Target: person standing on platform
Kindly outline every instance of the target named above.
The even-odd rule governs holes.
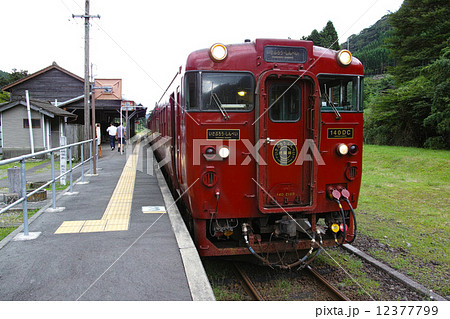
[[[111,149],[112,152],[115,148],[115,140],[117,132],[117,127],[112,124],[114,123],[111,123],[107,130],[107,131],[109,135],[109,137]]]
[[[126,135],[126,131],[124,127],[120,124],[117,128],[117,132],[116,135],[118,142],[118,152],[121,152],[121,147],[123,151],[124,149]]]
[[[96,136],[98,148],[99,157],[101,157],[101,128],[99,123],[97,123],[96,126]]]

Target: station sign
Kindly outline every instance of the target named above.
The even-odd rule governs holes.
[[[135,109],[135,102],[133,101],[126,100],[122,100],[121,105],[122,110],[134,111]]]

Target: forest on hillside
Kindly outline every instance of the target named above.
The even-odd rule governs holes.
[[[363,30],[357,35],[353,35],[345,42],[337,46],[337,32],[334,39],[329,37],[334,29],[330,20],[322,31],[313,30],[311,34],[303,39],[313,40],[318,45],[335,49],[344,48],[348,46],[353,55],[363,63],[365,69],[364,106],[364,142],[372,144],[409,146],[443,149],[450,149],[450,19],[450,7],[447,0],[405,0],[399,10],[384,17],[372,26]]]
[[[365,86],[372,91],[366,91],[365,131],[364,140],[369,143],[450,149],[450,20],[450,7],[447,0],[405,0],[400,9],[396,12],[389,15],[387,20],[393,28],[389,36],[385,38],[383,47],[389,50],[390,56],[394,62],[392,66],[388,66],[386,76],[378,80],[368,79]]]

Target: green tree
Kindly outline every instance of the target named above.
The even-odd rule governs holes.
[[[9,76],[9,80],[8,78],[9,83],[12,83],[21,79],[29,75],[27,70],[22,70],[18,71],[18,70],[14,68],[13,70],[12,68],[12,72]]]
[[[308,38],[308,40],[313,41],[314,44],[319,46],[323,46],[322,43],[322,39],[320,33],[316,30],[318,29],[314,29],[311,34]]]
[[[335,50],[340,50],[340,48],[338,36],[333,24],[331,21],[328,21],[326,25],[320,34],[322,39],[322,46]]]
[[[328,48],[336,50],[340,49],[337,33],[332,22],[328,21],[326,25],[322,31],[318,32],[317,29],[314,29],[309,36],[305,37],[304,35],[302,38],[304,40],[308,40],[313,41],[314,45]]]
[[[398,64],[391,69],[396,87],[379,96],[373,103],[370,116],[366,124],[369,142],[384,144],[440,148],[449,148],[450,122],[450,105],[449,101],[450,83],[450,51],[449,47],[450,31],[450,25],[447,20],[450,15],[450,8],[447,1],[437,0],[405,0],[400,9],[389,17],[393,27],[392,37],[388,40],[390,49]]]
[[[9,93],[4,91],[0,91],[0,103],[8,102],[10,99],[10,95]]]
[[[0,70],[0,88],[1,88],[6,85],[7,85],[9,80],[8,81],[9,77],[9,73],[5,72]]]
[[[389,17],[389,21],[393,27],[393,32],[392,36],[388,41],[389,48],[398,65],[391,69],[396,79],[399,82],[412,80],[414,77],[419,76],[422,69],[429,64],[438,59],[441,52],[450,36],[450,8],[448,0],[405,0],[400,9]]]
[[[357,35],[350,36],[348,40],[349,48],[353,55],[361,61],[364,67],[364,71],[366,75],[377,75],[386,73],[388,67],[394,66],[394,61],[391,56],[390,51],[385,44],[385,40],[391,36],[392,31],[392,27],[389,23],[388,15],[383,17],[373,25],[364,29]],[[341,46],[347,46],[347,43],[342,43]]]
[[[1,88],[9,84],[19,80],[27,76],[28,76],[28,71],[24,70],[22,70],[18,71],[18,70],[14,68],[11,73],[4,72],[2,71],[0,75],[0,88]],[[6,102],[10,100],[10,95],[8,92],[0,91],[0,103]]]
[[[385,94],[381,94],[376,98],[371,107],[371,117],[366,119],[366,126],[369,142],[378,144],[411,146],[422,147],[427,137],[427,131],[423,123],[423,119],[430,113],[431,103],[431,95],[432,83],[422,76],[414,79],[404,84],[398,88],[386,90]]]
[[[450,149],[450,46],[448,41],[447,46],[443,50],[441,57],[432,63],[423,70],[425,75],[433,85],[431,111],[429,115],[424,120],[424,126],[430,131],[430,135],[425,142],[425,147],[436,148],[445,148]]]

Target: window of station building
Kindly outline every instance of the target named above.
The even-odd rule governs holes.
[[[358,76],[323,75],[318,75],[320,90],[320,106],[322,112],[334,112],[333,108],[339,111],[344,111],[353,112],[362,111],[362,77]]]
[[[221,108],[227,111],[248,111],[253,109],[254,99],[254,77],[249,73],[227,72],[203,72],[201,75],[201,104],[202,110],[213,111],[220,111]]]
[[[269,88],[269,117],[271,121],[276,122],[296,122],[300,119],[301,113],[301,90],[299,86],[295,85],[291,87],[291,83],[272,83]]]
[[[32,124],[32,128],[41,128],[41,120],[39,119],[31,119]],[[29,128],[29,124],[28,119],[23,119],[23,128]]]

